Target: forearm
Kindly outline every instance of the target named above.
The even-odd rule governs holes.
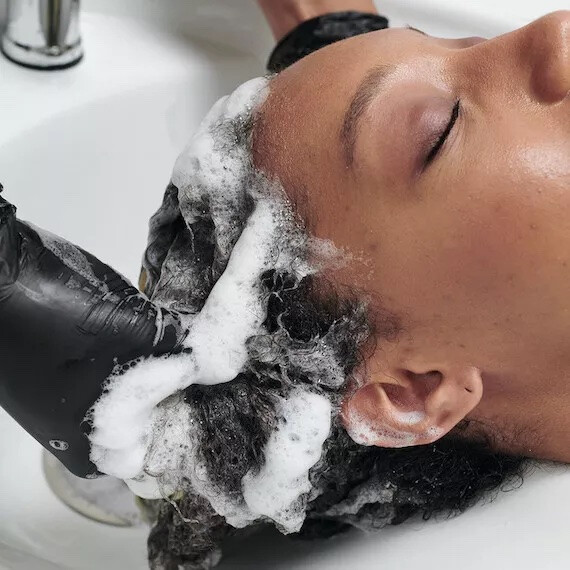
[[[275,38],[277,42],[297,26],[305,21],[327,13],[343,11],[356,11],[375,14],[377,13],[373,0],[258,0]]]

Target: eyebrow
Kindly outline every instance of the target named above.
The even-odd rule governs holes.
[[[346,111],[340,131],[340,140],[347,166],[352,166],[354,158],[354,149],[359,121],[362,116],[368,108],[375,97],[388,86],[389,80],[398,71],[398,66],[393,64],[381,64],[372,68],[366,75],[357,88]],[[406,28],[420,33],[423,35],[428,36],[425,32],[407,25]]]

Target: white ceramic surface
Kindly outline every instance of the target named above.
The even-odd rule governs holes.
[[[0,57],[0,180],[5,185],[6,197],[19,207],[18,215],[80,244],[136,282],[149,217],[159,204],[175,158],[202,116],[216,98],[250,77],[263,73],[263,65],[272,41],[252,0],[85,0],[82,24],[87,56],[80,66],[60,73],[39,73],[14,66]],[[570,526],[570,475],[566,468],[540,467],[518,491],[500,495],[496,502],[479,506],[452,520],[405,524],[368,537],[355,532],[331,542],[294,543],[272,531],[229,545],[219,570],[279,569],[302,570],[438,569],[567,569],[570,565],[570,547],[567,537]],[[41,450],[37,443],[0,410],[0,568],[8,570],[144,570],[146,529],[120,529],[94,523],[69,510],[51,494],[41,472]],[[490,36],[506,32],[552,10],[567,8],[567,0],[528,2],[477,0],[385,0],[377,4],[395,27],[407,23],[444,37],[470,35]],[[216,47],[188,39],[197,36],[216,42]]]

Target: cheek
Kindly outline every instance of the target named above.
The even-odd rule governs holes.
[[[544,249],[537,238],[538,228],[542,226],[545,240],[552,241],[546,221],[550,214],[542,208],[537,207],[537,193],[524,194],[519,187],[513,187],[512,182],[494,180],[493,187],[482,179],[476,188],[458,185],[447,197],[418,205],[410,209],[389,228],[390,235],[385,242],[389,247],[378,248],[378,265],[385,268],[379,275],[379,287],[391,291],[393,298],[409,304],[411,310],[417,312],[417,307],[430,307],[437,312],[465,311],[467,305],[495,312],[511,303],[515,284],[520,290],[529,288],[537,272],[545,264]]]
[[[526,296],[526,301],[541,288],[544,301],[563,283],[565,292],[568,275],[565,263],[570,252],[570,179],[559,171],[555,177],[553,163],[562,164],[556,153],[546,151],[538,144],[533,151],[524,148],[512,153],[510,162],[487,160],[488,173],[475,172],[465,179],[470,181],[461,191],[450,196],[450,208],[444,208],[442,223],[447,229],[446,235],[440,235],[436,238],[448,255],[448,269],[464,280],[471,291],[492,292],[500,298],[504,295],[511,297],[515,286],[517,295]],[[543,158],[533,170],[528,167],[528,154],[540,151]]]
[[[442,232],[437,232],[431,241],[431,247],[440,253],[440,263],[439,270],[448,277],[450,282],[469,293],[495,291],[502,275],[522,272],[526,264],[527,252],[525,244],[529,224],[527,212],[516,205],[508,194],[498,195],[493,193],[490,198],[480,197],[472,197],[457,206],[455,210],[445,212],[445,217],[441,223]]]
[[[442,223],[447,227],[449,238],[439,235],[439,241],[449,253],[450,269],[469,281],[472,291],[492,292],[498,296],[505,294],[512,296],[514,286],[518,295],[531,299],[532,292],[541,287],[544,300],[563,280],[565,289],[568,276],[561,261],[566,260],[570,251],[570,148],[567,135],[556,128],[551,129],[538,125],[534,128],[519,126],[524,123],[519,120],[501,133],[502,139],[492,144],[481,144],[482,151],[477,160],[461,171],[459,183],[451,186],[452,190],[446,197],[449,207],[438,202],[434,205],[442,215]]]

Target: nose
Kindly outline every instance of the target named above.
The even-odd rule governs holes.
[[[570,10],[560,10],[546,15],[516,30],[488,40],[481,38],[468,38],[470,46],[460,54],[463,64],[463,68],[471,74],[471,78],[478,76],[481,80],[479,85],[508,85],[508,89],[515,92],[524,89],[531,100],[541,103],[554,104],[569,96],[570,92]]]
[[[528,57],[532,71],[531,84],[532,95],[543,102],[556,103],[568,96],[570,92],[570,10],[560,10],[549,14],[535,21],[520,30],[526,35],[528,53],[521,56]]]

